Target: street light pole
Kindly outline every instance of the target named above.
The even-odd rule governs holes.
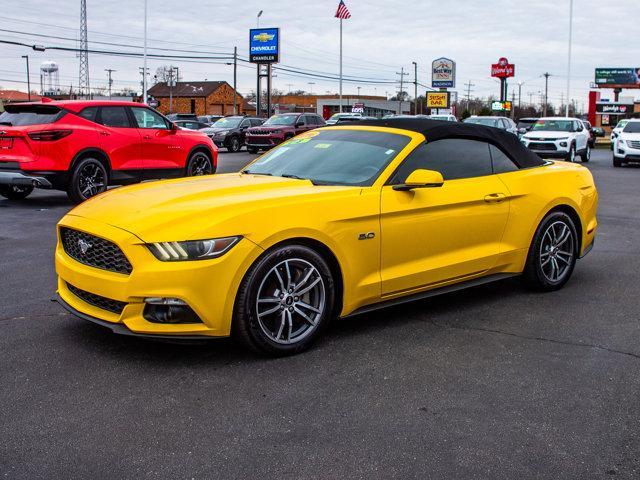
[[[147,104],[148,100],[147,91],[147,0],[144,0],[144,39],[143,62],[143,103]]]
[[[568,117],[569,115],[570,91],[571,67],[572,45],[572,36],[573,4],[573,0],[570,0],[569,28],[568,58],[567,71],[567,100],[565,108],[565,116]]]
[[[258,13],[256,19],[257,17],[257,28],[259,28],[260,22],[260,17],[262,16],[263,12],[263,10],[260,10]]]
[[[415,61],[411,63],[414,65],[414,115],[417,115],[418,106],[417,103],[417,85],[418,87],[417,78],[417,61],[416,63]]]
[[[29,57],[28,55],[24,55],[21,57],[26,59],[26,71],[27,75],[28,95],[28,101],[31,101],[31,94],[30,81],[29,62]]]
[[[237,106],[237,52],[237,47],[234,47],[234,63],[233,78],[234,100],[234,115],[238,115]]]

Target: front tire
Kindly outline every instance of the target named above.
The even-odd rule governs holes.
[[[250,154],[257,154],[259,150],[258,148],[254,147],[249,147],[248,145],[247,150]]]
[[[591,151],[591,146],[589,145],[587,145],[585,150],[581,156],[582,160],[583,163],[587,163],[590,161]]]
[[[227,144],[227,148],[228,152],[233,153],[235,153],[239,151],[242,145],[241,144],[240,140],[237,136],[233,136],[228,140]]]
[[[215,173],[213,166],[213,162],[208,154],[202,151],[197,151],[192,153],[187,163],[187,167],[186,172],[188,177],[194,176],[198,176],[209,175]]]
[[[523,282],[530,288],[541,291],[553,291],[562,288],[570,278],[574,269],[579,253],[578,235],[575,224],[571,217],[563,212],[552,212],[545,217],[537,229],[530,247],[523,275]]]
[[[21,200],[29,196],[33,192],[34,188],[30,186],[6,185],[0,185],[0,196],[4,197],[10,200]]]
[[[335,296],[334,281],[331,271],[325,260],[315,251],[303,245],[287,245],[272,250],[259,259],[248,271],[239,288],[234,311],[233,336],[243,345],[260,353],[273,356],[281,356],[299,353],[308,348],[317,338],[329,322],[332,316]]]
[[[568,162],[573,163],[575,162],[576,152],[575,144],[570,145],[570,149],[566,156],[565,160]]]
[[[622,161],[617,158],[614,155],[613,160],[613,166],[616,167],[621,167],[622,165]]]
[[[106,191],[108,184],[108,174],[106,168],[99,160],[92,158],[85,158],[77,163],[72,172],[67,190],[67,194],[71,201],[77,204],[82,202],[100,193]]]

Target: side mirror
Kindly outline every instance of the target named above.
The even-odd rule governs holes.
[[[419,188],[427,188],[440,187],[443,185],[444,181],[442,174],[436,171],[423,169],[417,169],[408,176],[404,184],[394,185],[393,189],[397,191],[408,191]]]
[[[518,131],[518,133],[523,134],[527,133],[527,129],[525,128],[519,128]]]
[[[170,121],[169,130],[173,132],[174,132],[178,130],[178,127],[175,123],[171,122]]]
[[[299,122],[296,122],[295,126],[297,127],[301,127],[305,125],[306,124],[302,121],[297,121]]]

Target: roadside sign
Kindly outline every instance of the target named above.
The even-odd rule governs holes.
[[[598,88],[640,88],[640,67],[630,67],[626,68],[595,68],[595,83]]]
[[[492,64],[491,69],[491,76],[498,78],[504,78],[513,77],[515,74],[515,65],[509,63],[507,58],[503,57],[502,56],[496,64]]]
[[[432,87],[437,88],[454,88],[455,86],[456,65],[454,61],[445,57],[441,57],[432,62]]]
[[[430,92],[432,91],[426,93],[427,108],[450,108],[450,97],[449,92]]]
[[[362,103],[355,103],[352,108],[352,113],[364,113],[364,104]]]
[[[509,101],[503,101],[505,102],[497,101],[493,101],[491,105],[491,109],[494,111],[511,111],[512,105],[513,104]]]
[[[147,103],[149,107],[156,108],[159,106],[159,101],[154,98],[149,98]]]
[[[278,63],[279,59],[279,49],[280,43],[279,28],[264,28],[260,29],[250,29],[249,56],[250,62],[257,63]]]

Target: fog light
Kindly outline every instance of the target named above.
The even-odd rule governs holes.
[[[567,142],[561,142],[558,144],[562,147],[567,147]]]
[[[625,154],[625,150],[622,149],[618,149],[618,152],[620,155],[624,155]]]
[[[184,301],[176,298],[165,298],[151,297],[144,300],[146,304],[143,313],[143,317],[148,321],[154,323],[166,323],[170,324],[187,323],[203,323],[197,315]]]

